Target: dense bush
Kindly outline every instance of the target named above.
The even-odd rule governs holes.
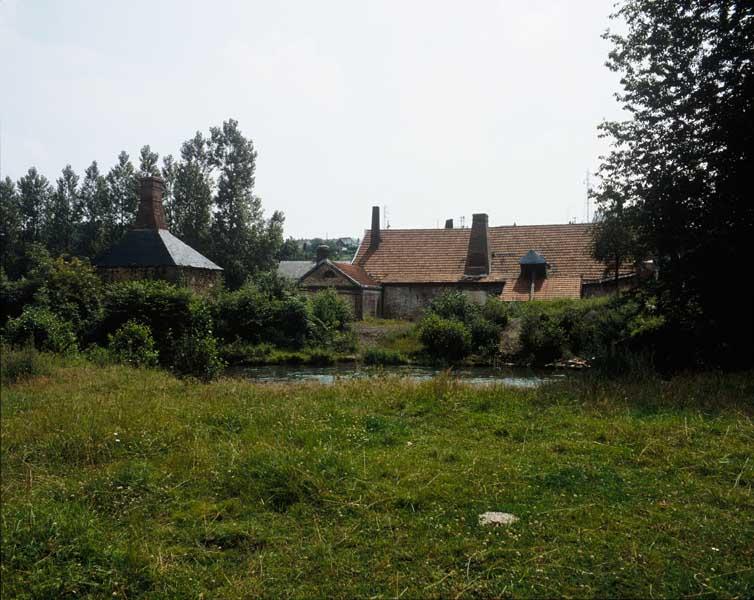
[[[431,302],[419,327],[422,333],[422,340],[428,352],[433,356],[451,361],[459,360],[470,353],[490,356],[498,352],[501,331],[508,321],[508,310],[506,304],[494,297],[488,297],[484,305],[478,304],[462,291],[454,290],[440,295]],[[460,339],[454,342],[449,339],[439,340],[445,335],[458,337],[463,330],[464,334],[460,337],[469,339],[466,349]],[[439,334],[449,327],[455,333]],[[424,342],[424,337],[432,340],[431,346]],[[445,323],[440,325],[436,318],[441,320]],[[453,322],[453,326],[446,325]],[[441,348],[447,346],[446,351]]]
[[[76,258],[67,259],[60,257],[52,261],[35,296],[35,303],[46,306],[61,318],[71,324],[80,342],[89,338],[103,317],[103,286],[99,277],[89,263]]]
[[[221,294],[213,305],[213,312],[217,335],[228,344],[238,341],[254,344],[271,343],[282,346],[299,347],[305,343],[309,329],[309,321],[306,301],[300,296],[289,292],[286,288],[274,284],[277,280],[271,278],[269,282],[263,277],[261,286],[251,281],[238,290]]]
[[[32,303],[35,295],[40,286],[39,282],[24,278],[12,281],[1,276],[2,272],[0,270],[0,326],[4,326],[10,318],[18,317],[23,311],[24,307]]]
[[[329,288],[318,292],[309,297],[309,304],[312,318],[319,324],[329,330],[334,331],[341,331],[345,330],[353,319],[353,314],[351,308],[337,293],[334,289]]]
[[[381,348],[368,348],[363,355],[363,362],[367,365],[400,365],[408,363],[406,359],[399,351]]]
[[[17,382],[31,377],[49,374],[50,369],[46,359],[30,344],[18,349],[3,346],[0,349],[0,384],[5,385]]]
[[[500,336],[501,326],[494,322],[481,317],[478,317],[472,321],[469,327],[471,337],[472,351],[483,355],[493,355],[498,351],[500,342]]]
[[[221,373],[225,366],[225,362],[221,359],[216,339],[210,335],[195,331],[187,331],[173,343],[171,350],[171,360],[170,367],[177,373],[183,375],[191,375],[207,381],[215,378]]]
[[[132,320],[119,327],[114,334],[108,336],[108,346],[113,358],[117,361],[139,367],[149,367],[156,366],[158,362],[158,352],[155,347],[155,343],[150,330],[148,326]]]
[[[431,356],[450,362],[457,362],[466,357],[471,351],[471,335],[468,328],[461,322],[456,320],[443,318],[434,313],[430,313],[424,317],[419,325],[419,335],[421,341]]]
[[[444,293],[433,299],[426,310],[444,319],[448,319],[455,320],[468,325],[479,317],[482,311],[482,307],[474,301],[470,299],[468,295],[461,291],[453,290]]]
[[[524,318],[520,333],[521,353],[528,360],[538,364],[545,364],[561,358],[568,352],[568,340],[566,332],[561,325],[561,321],[546,312],[532,312]]]
[[[12,344],[21,346],[29,343],[39,350],[62,353],[76,351],[77,347],[76,337],[70,323],[62,320],[54,313],[45,307],[28,305],[19,317],[9,320],[6,327],[7,339]]]

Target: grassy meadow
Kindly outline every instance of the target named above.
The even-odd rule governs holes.
[[[374,598],[537,597],[751,597],[754,593],[754,375],[694,375],[611,383],[585,376],[531,390],[463,386],[446,376],[420,384],[384,377],[334,384],[259,385],[229,378],[209,384],[177,379],[163,371],[92,365],[80,359],[51,359],[48,373],[2,385],[2,594],[4,598],[100,597],[115,598],[365,597]],[[520,520],[507,527],[481,527],[477,516],[484,511],[513,512]]]

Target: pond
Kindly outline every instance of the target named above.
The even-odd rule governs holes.
[[[351,363],[342,365],[324,366],[290,365],[279,365],[252,367],[242,367],[231,369],[228,374],[260,382],[286,383],[301,382],[317,382],[325,384],[332,384],[339,380],[358,379],[379,376],[399,376],[415,381],[422,381],[430,379],[444,372],[443,368],[423,366],[399,366],[367,367]],[[465,383],[480,385],[491,385],[498,384],[521,388],[534,388],[546,382],[564,378],[568,375],[561,371],[531,369],[516,367],[493,368],[487,367],[465,367],[451,370],[452,375]]]

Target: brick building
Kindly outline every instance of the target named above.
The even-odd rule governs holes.
[[[134,225],[121,240],[93,262],[102,279],[108,282],[147,279],[160,279],[184,286],[200,293],[207,292],[221,283],[222,269],[214,263],[170,233],[167,228],[162,198],[164,183],[160,177],[146,177],[141,180],[139,207]]]
[[[352,288],[349,294],[362,296],[362,309],[356,313],[357,317],[376,315],[388,318],[416,318],[433,298],[449,289],[461,290],[481,303],[491,294],[507,301],[547,300],[565,298],[578,298],[608,293],[614,286],[614,274],[591,256],[593,224],[578,224],[489,227],[487,214],[474,214],[471,228],[454,228],[450,219],[444,229],[380,229],[379,207],[373,207],[371,230],[366,231],[352,263],[332,263],[327,260],[301,264],[297,279],[301,287],[310,292],[334,284],[340,294],[347,284]],[[623,287],[633,285],[634,273],[630,266],[622,269],[619,285]],[[289,268],[281,263],[281,273]]]

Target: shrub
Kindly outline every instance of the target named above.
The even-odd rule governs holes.
[[[309,299],[309,303],[312,317],[320,325],[331,331],[341,331],[345,330],[353,319],[351,307],[340,297],[334,289],[328,288],[312,295]]]
[[[15,350],[8,347],[4,347],[0,348],[0,384],[5,385],[27,379],[31,377],[49,374],[50,370],[49,365],[42,355],[38,352],[34,346],[29,344],[20,349]]]
[[[70,323],[62,320],[47,308],[32,305],[26,307],[18,318],[10,320],[7,325],[8,342],[17,345],[22,345],[30,343],[37,349],[51,352],[66,353],[76,351],[77,347],[76,337]]]
[[[545,364],[563,357],[568,348],[566,332],[561,326],[559,320],[546,313],[538,312],[532,312],[523,318],[520,336],[522,354],[529,360],[537,364]]]
[[[495,323],[486,319],[480,317],[472,321],[469,328],[471,336],[471,342],[473,351],[485,355],[491,355],[496,353],[499,348],[501,327]]]
[[[462,323],[468,324],[477,319],[481,312],[481,306],[472,300],[463,291],[454,290],[445,292],[434,299],[430,304],[427,310],[435,314],[444,319],[449,319],[459,321]]]
[[[308,362],[313,365],[320,365],[325,366],[334,364],[336,361],[335,356],[332,351],[322,348],[316,348],[309,352]]]
[[[505,327],[509,321],[509,310],[508,303],[504,302],[498,298],[490,295],[482,307],[482,317],[486,320],[494,324],[501,329]]]
[[[89,263],[76,258],[59,257],[51,262],[50,267],[35,296],[35,303],[46,306],[64,320],[70,322],[80,342],[87,339],[97,326],[103,315],[103,293],[101,280]]]
[[[155,347],[155,343],[150,330],[148,326],[132,320],[123,325],[113,334],[108,337],[110,352],[116,361],[139,367],[152,367],[158,365],[158,352]]]
[[[471,335],[467,327],[459,321],[442,318],[431,312],[422,321],[419,326],[420,339],[427,350],[433,356],[451,362],[459,361],[466,357],[471,351]]]
[[[221,294],[217,301],[213,306],[217,335],[226,342],[230,343],[239,340],[253,344],[272,343],[279,345],[298,347],[302,346],[306,339],[309,331],[309,315],[306,300],[300,296],[282,289],[279,296],[273,295],[270,290],[264,290],[250,282],[238,290]]]
[[[407,363],[406,358],[398,351],[380,348],[368,348],[363,355],[363,362],[367,365],[402,365]]]
[[[23,278],[15,281],[8,280],[4,277],[0,279],[0,325],[4,326],[10,318],[16,318],[22,313],[25,307],[33,302],[35,294],[40,286],[39,282]]]
[[[225,362],[221,359],[216,339],[210,335],[190,331],[185,333],[172,344],[170,366],[173,371],[181,375],[192,375],[207,382],[219,376],[225,367]]]
[[[130,281],[111,285],[106,291],[104,303],[105,315],[100,327],[100,338],[103,342],[107,337],[129,321],[136,321],[148,326],[154,339],[162,364],[169,364],[170,351],[173,340],[179,338],[192,328],[211,329],[211,317],[209,312],[200,308],[204,303],[203,299],[195,297],[190,290],[178,287],[163,281]],[[202,323],[197,323],[196,319],[201,319]]]

